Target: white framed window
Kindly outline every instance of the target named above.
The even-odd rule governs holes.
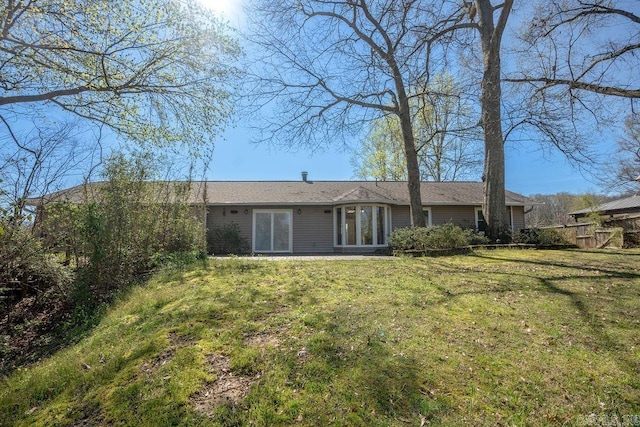
[[[291,253],[293,248],[293,238],[292,209],[253,209],[253,235],[252,252],[257,253]]]
[[[432,218],[431,207],[423,207],[423,213],[425,220],[425,225],[428,227],[432,226]]]
[[[483,234],[486,232],[486,224],[483,213],[482,208],[483,207],[476,207],[475,210],[475,227],[477,232]]]
[[[486,224],[481,207],[475,207],[475,222],[476,230],[481,233],[485,233],[486,229]],[[507,206],[507,216],[509,219],[509,225],[512,232],[514,227],[513,206]]]
[[[334,246],[386,246],[391,226],[391,221],[390,208],[384,205],[368,204],[351,204],[341,206],[334,208]]]

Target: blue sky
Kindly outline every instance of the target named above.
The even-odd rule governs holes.
[[[256,144],[251,129],[242,125],[242,119],[236,118],[240,124],[230,128],[216,140],[215,150],[205,179],[214,180],[300,180],[300,171],[308,171],[310,180],[348,180],[355,179],[351,160],[353,153],[336,148],[314,153],[302,150],[294,152],[265,144]],[[558,155],[544,155],[538,150],[529,150],[522,145],[512,147],[508,145],[506,157],[506,189],[526,195],[565,192],[577,194],[587,192],[601,192],[596,184],[585,177],[565,160]],[[199,0],[215,6],[215,10],[230,15],[231,25],[242,26],[241,7],[237,4],[242,0]],[[75,175],[68,177],[68,185],[78,184],[83,176]],[[614,147],[614,142],[605,142],[605,146]]]
[[[265,144],[256,144],[250,129],[239,125],[230,129],[217,140],[212,162],[206,179],[217,180],[300,180],[300,171],[309,171],[309,178],[317,180],[347,180],[354,179],[353,167],[350,162],[353,153],[336,149],[313,153],[303,150],[292,152]],[[572,166],[559,154],[542,153],[537,149],[530,150],[522,146],[506,145],[506,189],[526,195],[565,192],[577,194],[588,192],[601,192],[594,180],[582,174]],[[243,0],[198,0],[224,16],[233,26],[242,27],[244,23],[241,4]],[[604,143],[610,147],[615,147],[614,141]]]
[[[309,180],[347,180],[354,179],[353,167],[350,163],[352,153],[337,150],[312,153],[305,151],[292,152],[265,144],[252,143],[252,134],[250,130],[241,126],[229,130],[217,142],[207,179],[214,180],[299,180],[301,171],[309,171]],[[578,194],[588,192],[598,192],[597,186],[586,178],[559,155],[544,155],[538,150],[529,151],[524,148],[507,146],[506,161],[506,189],[526,195],[565,192]]]

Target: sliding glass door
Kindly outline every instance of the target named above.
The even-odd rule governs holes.
[[[253,210],[253,252],[263,253],[272,252],[278,252],[287,253],[292,252],[292,210]]]

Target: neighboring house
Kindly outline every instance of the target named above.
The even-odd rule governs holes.
[[[579,223],[594,221],[594,214],[601,224],[608,228],[620,227],[624,231],[625,241],[631,245],[640,243],[640,195],[633,196],[608,202],[592,208],[588,208],[569,213]]]
[[[616,200],[593,207],[579,210],[569,213],[569,215],[573,217],[577,221],[581,218],[592,216],[594,214],[598,214],[605,219],[620,219],[640,215],[640,195],[635,195],[633,196]]]
[[[339,181],[309,181],[304,173],[302,181],[200,181],[192,183],[188,203],[198,206],[207,229],[236,223],[242,236],[247,239],[252,253],[302,253],[371,252],[386,247],[389,234],[397,228],[412,226],[407,182]],[[424,214],[428,225],[438,225],[451,222],[463,227],[484,231],[484,222],[482,214],[483,186],[482,182],[423,182],[420,187]],[[524,210],[531,202],[524,196],[506,190],[507,214],[512,230],[525,228]],[[95,182],[91,191],[82,185],[36,199],[31,199],[29,204],[39,206],[53,200],[67,200],[80,203],[101,184]]]
[[[595,248],[633,246],[640,244],[640,196],[637,195],[616,200],[593,207],[579,210],[569,213],[575,219],[576,223],[565,226],[565,232],[569,240],[582,248]]]

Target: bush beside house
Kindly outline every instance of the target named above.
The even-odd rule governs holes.
[[[467,248],[471,245],[486,244],[489,240],[484,236],[477,233],[470,229],[464,229],[452,223],[449,223],[439,226],[420,228],[421,227],[404,228],[400,228],[394,231],[389,237],[389,245],[394,252],[409,253],[448,253],[452,251],[459,251]]]
[[[0,375],[28,362],[35,360],[76,337],[98,320],[103,308],[121,292],[161,265],[190,262],[205,253],[203,225],[194,215],[191,206],[180,201],[184,191],[169,195],[164,203],[158,203],[158,193],[146,180],[149,166],[117,157],[111,161],[106,173],[108,180],[101,193],[101,199],[79,204],[61,202],[49,204],[42,214],[35,233],[15,221],[0,219],[0,361]]]
[[[416,227],[408,228],[401,228],[394,231],[389,238],[391,249],[396,253],[425,254],[446,254],[466,251],[475,246],[482,246],[490,243],[488,238],[470,229],[465,229],[450,223],[440,226],[421,228]],[[538,229],[532,228],[515,232],[509,239],[511,243],[519,245],[530,245],[538,247],[562,247],[571,246],[563,231],[554,229]]]
[[[213,227],[207,231],[207,253],[212,254],[226,255],[233,254],[241,254],[249,252],[249,241],[241,235],[241,231],[239,225],[236,223],[231,223]]]

